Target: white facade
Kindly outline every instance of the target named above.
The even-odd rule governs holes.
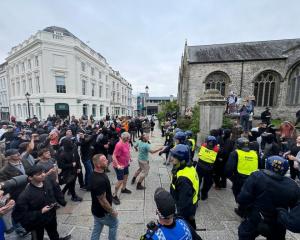
[[[26,119],[28,116],[27,104],[25,96],[27,92],[30,94],[30,110],[31,116],[35,115],[39,118],[46,119],[49,114],[56,114],[61,116],[68,115],[77,117],[93,115],[95,119],[99,119],[103,117],[108,113],[112,114],[111,99],[111,83],[110,78],[111,68],[105,58],[85,44],[72,34],[65,29],[57,27],[48,27],[32,36],[21,44],[13,48],[9,53],[7,59],[10,90],[10,110],[11,114],[22,120]],[[126,80],[122,78],[126,87],[126,91],[131,93],[131,86]],[[130,108],[126,108],[127,113]]]
[[[7,74],[6,67],[7,69],[7,64],[6,62],[0,65],[0,108],[3,107],[9,107],[9,102],[8,89],[7,78]]]

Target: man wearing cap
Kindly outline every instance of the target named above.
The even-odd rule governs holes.
[[[42,166],[35,165],[27,171],[29,183],[19,197],[12,215],[14,220],[20,222],[27,231],[31,231],[32,235],[32,239],[37,240],[43,240],[44,234],[45,228],[50,240],[67,240],[72,237],[69,235],[60,239],[57,229],[57,222],[56,215],[57,203],[65,207],[66,202],[62,193],[58,185],[54,185],[49,179],[45,179],[46,175],[42,167]]]
[[[189,224],[184,220],[180,218],[174,218],[176,209],[174,200],[169,192],[162,188],[157,188],[154,195],[154,200],[157,206],[156,213],[158,216],[158,222],[156,223],[152,221],[147,225],[148,229],[145,235],[141,236],[141,240],[151,239],[154,240],[164,239],[167,240],[177,240],[181,239],[190,240],[194,239],[195,240],[201,240],[201,238]]]
[[[197,206],[198,199],[199,185],[199,180],[198,175],[189,158],[189,149],[187,145],[182,144],[178,144],[170,151],[170,155],[171,161],[173,165],[172,174],[172,181],[170,191],[175,201],[178,215],[182,217],[195,229],[196,229],[195,215]]]

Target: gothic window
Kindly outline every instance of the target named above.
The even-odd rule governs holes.
[[[254,82],[254,94],[256,101],[256,106],[261,107],[274,106],[276,102],[276,100],[275,96],[276,96],[277,85],[279,81],[279,76],[276,72],[268,71],[262,73],[258,75]]]
[[[215,72],[213,73],[212,73],[206,78],[205,83],[205,90],[212,89],[216,89],[220,91],[221,95],[225,96],[226,92],[226,85],[229,81],[229,80],[228,76],[224,73],[220,72]]]
[[[300,64],[292,71],[292,72],[288,81],[288,88],[287,99],[287,103],[290,105],[299,105],[300,103]]]

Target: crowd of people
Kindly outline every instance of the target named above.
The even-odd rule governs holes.
[[[93,230],[92,239],[99,239],[98,235],[103,227],[108,221],[111,227],[114,223],[117,228],[117,220],[113,221],[111,217],[106,220],[106,214],[113,201],[115,205],[120,204],[119,191],[126,194],[131,194],[130,190],[126,188],[129,170],[130,156],[130,145],[140,151],[139,158],[140,169],[136,172],[135,177],[140,176],[137,185],[138,191],[146,188],[141,185],[149,170],[148,152],[153,153],[161,149],[151,151],[147,140],[154,130],[155,122],[153,117],[112,117],[108,115],[100,121],[95,121],[92,117],[88,119],[84,117],[77,119],[73,117],[65,121],[54,115],[48,117],[47,121],[40,121],[35,117],[24,122],[17,121],[13,117],[11,122],[2,122],[0,126],[0,181],[1,185],[0,198],[0,216],[0,233],[3,240],[5,232],[9,234],[14,231],[21,237],[31,233],[32,239],[43,239],[45,229],[51,240],[64,239],[71,239],[70,235],[60,237],[57,231],[56,210],[68,204],[67,195],[70,195],[70,201],[81,202],[82,198],[77,193],[75,189],[77,180],[81,191],[91,191],[92,199],[98,202],[92,204],[92,212],[95,219],[95,226]],[[104,172],[109,172],[110,163],[118,180],[114,187],[114,192],[109,191],[100,202],[104,204],[99,206],[100,197],[109,184],[108,178],[103,177],[101,170],[105,165]],[[111,192],[111,198],[104,200]],[[116,212],[112,211],[112,217],[116,216]],[[112,235],[116,233],[111,233],[111,239],[117,239]],[[7,184],[10,188],[4,188]]]
[[[197,148],[195,136],[192,131],[178,128],[176,119],[170,115],[164,122],[160,122],[161,134],[165,139],[164,145],[155,149],[151,146],[151,137],[155,124],[154,117],[107,117],[99,121],[84,118],[78,119],[74,117],[65,121],[50,115],[46,121],[40,121],[36,118],[29,119],[24,123],[15,121],[1,124],[0,133],[0,216],[0,231],[4,240],[4,232],[8,233],[15,231],[20,237],[31,233],[32,239],[37,240],[43,239],[45,229],[51,240],[70,239],[70,235],[60,237],[57,228],[56,210],[67,205],[69,194],[71,201],[78,202],[83,200],[76,191],[90,191],[92,199],[91,211],[94,219],[94,224],[90,240],[99,240],[104,225],[109,227],[108,239],[112,240],[117,239],[118,221],[118,213],[113,206],[121,204],[120,193],[133,194],[128,188],[128,181],[135,186],[137,191],[146,189],[144,182],[150,170],[149,154],[158,154],[165,157],[164,165],[172,165],[170,190],[159,188],[154,192],[158,221],[147,224],[148,230],[140,239],[201,239],[197,232],[196,217],[197,208],[201,201],[209,201],[209,192],[213,186],[218,190],[227,187],[228,180],[232,182],[232,192],[237,205],[234,211],[242,220],[238,230],[239,239],[255,239],[259,234],[273,240],[285,239],[286,229],[295,232],[300,232],[300,190],[298,184],[300,177],[300,136],[291,122],[285,121],[278,127],[273,126],[264,117],[258,125],[246,131],[242,121],[236,121],[232,129],[212,129],[208,137]],[[131,151],[138,151],[138,168],[129,180],[130,163],[132,162]],[[112,188],[107,172],[114,170],[117,181]],[[80,190],[75,188],[78,179]]]

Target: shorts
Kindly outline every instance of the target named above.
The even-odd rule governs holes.
[[[150,161],[140,160],[138,161],[139,167],[142,171],[141,170],[141,174],[144,178],[145,177],[148,175],[150,167],[149,162]]]
[[[129,171],[128,166],[123,169],[120,169],[114,168],[117,176],[117,180],[120,181],[124,180],[124,175],[128,175],[129,173]]]

